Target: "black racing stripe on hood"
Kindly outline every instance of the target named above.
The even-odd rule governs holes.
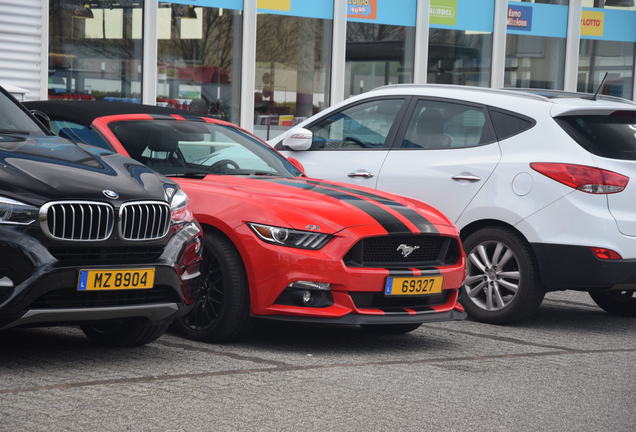
[[[296,182],[292,180],[274,179],[267,179],[263,178],[258,180],[263,180],[283,185],[311,191],[334,198],[354,206],[370,216],[374,219],[389,233],[411,233],[407,226],[396,217],[372,202],[363,199],[349,194],[343,191],[339,191],[326,188],[316,185],[300,182]]]
[[[359,195],[377,202],[391,208],[407,219],[423,233],[438,233],[438,231],[432,223],[418,212],[398,202],[382,196],[368,192],[329,183],[312,180],[298,179],[300,181],[310,184],[332,188]]]

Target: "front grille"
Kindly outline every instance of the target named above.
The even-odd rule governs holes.
[[[39,298],[29,306],[32,309],[51,309],[74,308],[109,307],[164,303],[180,303],[181,301],[177,293],[172,288],[165,286],[158,286],[152,289],[140,290],[98,291],[78,291],[74,289],[65,289],[52,291],[44,295]]]
[[[120,218],[119,222],[120,236],[126,240],[154,240],[163,238],[167,234],[170,227],[170,207],[167,203],[154,201],[124,203],[120,209]]]
[[[454,238],[437,235],[426,234],[422,235],[411,235],[407,234],[365,238],[359,241],[344,257],[345,265],[352,267],[415,268],[452,264],[458,261],[459,255],[458,243]]]
[[[446,290],[440,294],[433,294],[424,296],[412,297],[407,296],[387,297],[381,292],[349,292],[357,308],[369,308],[380,309],[386,312],[394,312],[405,313],[404,308],[420,311],[425,310],[433,306],[441,305],[447,302],[449,297],[454,292]]]
[[[163,251],[163,246],[144,247],[53,247],[49,248],[49,252],[58,260],[66,264],[79,264],[83,265],[96,264],[137,264],[153,262],[159,258]]]
[[[42,228],[47,235],[55,239],[79,241],[100,241],[109,238],[113,230],[114,224],[114,210],[112,206],[106,203],[83,201],[59,201],[45,204],[40,210]]]

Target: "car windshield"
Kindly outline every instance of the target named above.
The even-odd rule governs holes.
[[[45,134],[40,127],[15,103],[11,99],[1,92],[0,93],[0,134],[24,134],[42,136]]]
[[[289,177],[294,177],[302,174],[287,160],[264,143],[235,127],[220,124],[197,121],[157,120],[115,121],[110,124],[110,128],[132,158],[167,176],[203,176],[209,174],[255,176],[255,175]]]

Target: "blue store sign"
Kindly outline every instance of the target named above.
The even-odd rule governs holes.
[[[533,8],[526,6],[518,6],[509,6],[508,10],[507,23],[507,28],[513,30],[532,31]]]

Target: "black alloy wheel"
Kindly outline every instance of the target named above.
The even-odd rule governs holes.
[[[220,233],[216,232],[206,232],[204,244],[203,259],[201,266],[200,288],[192,310],[188,315],[175,319],[175,327],[184,336],[190,339],[211,342],[226,342],[238,339],[246,334],[251,329],[249,287],[242,260],[240,255],[230,240]]]
[[[224,296],[223,283],[223,275],[220,266],[213,253],[206,247],[203,252],[203,261],[200,267],[201,275],[199,288],[196,294],[197,299],[191,312],[183,318],[184,324],[189,328],[195,331],[204,332],[212,328],[219,318],[222,312]]]

